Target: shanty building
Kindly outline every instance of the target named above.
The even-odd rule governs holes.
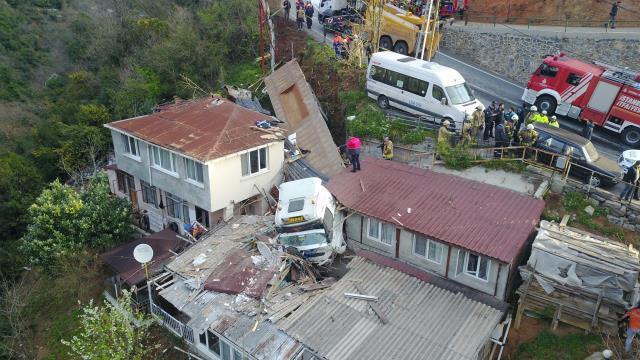
[[[373,251],[493,296],[504,301],[513,290],[516,273],[528,244],[532,242],[537,224],[544,207],[544,202],[512,191],[450,175],[374,158],[366,158],[362,161],[362,170],[355,173],[346,170],[330,179],[328,188],[349,213],[346,222],[346,230],[349,246]]]
[[[114,122],[104,125],[111,131],[116,163],[107,167],[112,192],[119,196],[128,198],[136,209],[145,214],[146,226],[149,230],[158,231],[170,226],[175,231],[183,232],[184,224],[192,224],[196,220],[206,228],[232,217],[234,213],[264,213],[263,194],[281,182],[284,157],[284,134],[277,131],[261,131],[255,127],[257,121],[275,119],[261,113],[250,110],[218,97],[206,97],[193,101],[182,101],[161,107],[152,114]]]
[[[185,340],[191,350],[203,359],[315,360],[372,359],[439,359],[466,360],[487,359],[493,347],[495,333],[508,305],[492,296],[477,292],[424,272],[409,269],[401,262],[360,249],[346,266],[346,273],[340,278],[311,279],[301,274],[287,280],[281,275],[293,272],[286,254],[272,250],[275,258],[270,266],[262,251],[256,252],[253,241],[266,241],[273,231],[273,217],[241,216],[233,219],[223,227],[215,229],[164,267],[172,276],[169,281],[153,286],[157,295],[152,306],[152,312],[166,328]]]

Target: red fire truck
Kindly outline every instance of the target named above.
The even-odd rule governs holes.
[[[596,62],[592,64],[571,58],[562,53],[558,55],[546,57],[529,81],[522,97],[523,101],[528,104],[535,104],[539,111],[546,110],[550,115],[554,113],[576,119],[585,120],[591,120],[597,125],[620,134],[623,142],[629,146],[636,147],[640,146],[640,73],[636,73],[629,70]]]
[[[450,18],[454,17],[458,11],[464,11],[468,8],[467,1],[469,0],[441,0],[440,7],[440,19]]]

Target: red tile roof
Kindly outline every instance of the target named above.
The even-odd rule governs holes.
[[[269,143],[275,141],[264,138],[265,133],[250,128],[258,120],[272,120],[269,116],[244,108],[230,101],[214,97],[205,97],[199,99],[162,107],[160,111],[147,115],[113,122],[105,126],[121,131],[162,147],[184,154],[204,162],[227,155]]]
[[[509,263],[516,259],[528,240],[543,211],[544,202],[516,192],[450,175],[417,168],[395,162],[367,157],[361,160],[362,170],[355,173],[346,170],[331,178],[327,187],[344,206],[357,212],[424,235],[431,238]]]

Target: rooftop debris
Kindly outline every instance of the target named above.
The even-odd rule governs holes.
[[[553,316],[553,327],[559,322],[563,322],[589,331],[597,326],[606,331],[617,331],[619,317],[640,299],[640,286],[638,279],[640,268],[639,251],[630,246],[577,229],[560,225],[546,221],[542,221],[527,264],[519,269],[524,282],[517,292],[521,296],[515,326],[518,327],[523,311],[530,310],[545,312],[550,308],[556,311]]]

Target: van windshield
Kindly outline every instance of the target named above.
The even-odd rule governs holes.
[[[326,237],[324,233],[308,233],[306,234],[281,234],[278,239],[280,243],[284,245],[297,247],[298,246],[304,246],[320,244],[325,244],[327,241]]]
[[[466,83],[462,83],[457,85],[446,87],[446,91],[448,94],[452,105],[456,105],[466,103],[475,100],[475,98]]]

